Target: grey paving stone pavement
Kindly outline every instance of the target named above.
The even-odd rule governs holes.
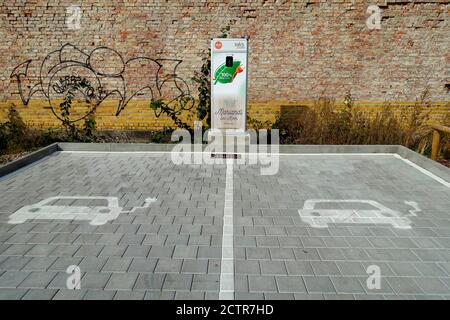
[[[245,260],[235,254],[237,274],[248,277],[249,286],[236,286],[236,298],[257,299],[418,299],[450,297],[450,286],[448,258],[450,230],[450,189],[399,159],[389,155],[361,156],[298,155],[294,156],[281,156],[278,175],[261,177],[258,165],[234,165],[234,224],[236,245],[245,250]],[[315,200],[317,207],[313,208],[317,215],[342,213],[374,215],[376,208],[366,208],[367,203],[356,203],[328,202],[322,200],[371,200],[409,219],[411,228],[402,230],[387,220],[383,223],[366,222],[349,219],[335,223],[331,222],[319,228],[302,218],[299,211],[303,209],[307,200]],[[369,266],[379,266],[381,276],[380,289],[368,289]],[[405,202],[415,202],[419,209],[415,214],[411,214],[412,207]],[[256,268],[253,261],[258,261],[260,268]]]
[[[28,299],[39,300],[62,299],[218,299],[220,286],[226,165],[174,165],[169,154],[97,153],[57,153],[40,162],[0,179],[0,299]],[[260,165],[235,164],[233,178],[234,285],[236,299],[450,299],[450,189],[392,155],[281,155],[279,172],[272,176],[261,176]],[[89,220],[59,219],[32,219],[19,224],[8,224],[9,217],[23,207],[33,205],[49,197],[116,197],[121,211],[118,217],[101,225],[91,225]],[[317,200],[311,218],[319,218],[324,214],[351,213],[344,221],[330,221],[318,228],[300,214],[308,200]],[[372,218],[385,209],[370,207],[365,200],[374,202],[389,210],[383,214],[398,216],[410,222],[410,228],[399,228],[394,219],[379,221],[362,218]],[[81,274],[81,290],[67,290],[67,268],[71,266],[79,266]],[[367,287],[368,267],[379,267],[381,288]],[[71,199],[70,205],[61,198],[53,206],[75,207],[84,203],[82,199]],[[145,207],[146,198],[156,198],[155,202]],[[99,200],[91,200],[90,207],[101,206]],[[346,199],[355,201],[351,203],[339,202]]]

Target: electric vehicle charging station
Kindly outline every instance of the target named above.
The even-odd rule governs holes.
[[[211,40],[211,134],[218,133],[225,135],[246,135],[246,130],[247,91],[248,83],[247,79],[248,71],[248,38],[221,38]]]

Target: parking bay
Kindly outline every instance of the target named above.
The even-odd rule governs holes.
[[[92,298],[181,299],[186,298],[217,299],[221,292],[224,228],[223,221],[227,180],[227,165],[174,165],[168,153],[80,153],[60,152],[0,179],[0,297],[25,299]],[[450,188],[392,155],[325,155],[280,155],[279,173],[271,176],[262,176],[258,165],[233,164],[232,186],[233,281],[232,295],[237,299],[251,298],[316,299],[349,298],[418,298],[429,296],[446,299],[450,294],[450,221],[449,216]],[[87,220],[51,219],[35,219],[16,224],[8,223],[10,216],[22,208],[57,196],[117,198],[122,211],[116,218],[101,225],[93,225]],[[66,269],[72,265],[79,266],[81,273],[81,290],[68,290]],[[371,266],[379,267],[381,283],[380,289],[369,289],[367,285],[368,271]],[[313,218],[320,220],[322,214],[341,218],[314,224]],[[315,215],[303,215],[305,208],[306,203],[312,203]],[[145,207],[147,198],[156,198],[155,202]],[[395,223],[394,218],[401,218],[407,225]]]

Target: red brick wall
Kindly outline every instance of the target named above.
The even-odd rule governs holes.
[[[324,95],[340,100],[348,90],[356,101],[414,101],[428,85],[432,101],[449,101],[449,90],[444,86],[450,82],[450,29],[449,25],[450,1],[392,1],[386,0],[278,1],[272,0],[240,1],[236,0],[196,1],[102,1],[23,1],[11,0],[0,3],[0,100],[19,99],[17,85],[10,80],[10,73],[16,65],[28,59],[39,62],[50,52],[69,42],[88,52],[100,46],[108,46],[118,51],[126,59],[139,55],[161,58],[172,58],[184,60],[178,69],[179,76],[187,80],[193,92],[196,88],[190,79],[200,66],[202,53],[207,50],[210,38],[216,36],[231,19],[237,19],[231,29],[231,36],[250,36],[249,97],[251,103],[293,102],[309,100]],[[69,30],[65,22],[67,6],[79,3],[82,10],[80,30]],[[380,30],[370,30],[366,25],[368,5],[380,5],[382,18]],[[136,85],[149,77],[141,69],[133,70]],[[37,74],[38,65],[30,65],[30,73]],[[36,94],[35,99],[43,98]]]

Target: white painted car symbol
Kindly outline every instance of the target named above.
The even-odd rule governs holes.
[[[100,197],[66,196],[58,196],[56,197],[51,197],[32,205],[25,206],[18,210],[9,217],[8,223],[13,224],[23,223],[28,220],[35,219],[52,219],[75,220],[89,220],[91,225],[102,225],[118,217],[122,210],[116,197]],[[54,205],[51,204],[59,200],[88,200],[101,201],[108,205],[105,206],[76,206]]]
[[[319,200],[306,200],[303,209],[299,210],[299,214],[302,221],[316,228],[327,228],[329,224],[347,223],[360,224],[389,224],[396,228],[403,229],[411,229],[411,220],[400,213],[384,206],[376,201],[368,200],[327,200],[321,199]],[[373,209],[340,209],[338,204],[335,209],[317,209],[318,205],[324,203],[351,203],[368,205],[373,207]]]

